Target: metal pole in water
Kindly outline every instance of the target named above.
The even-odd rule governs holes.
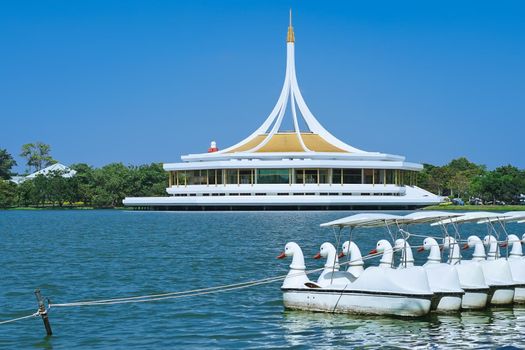
[[[47,311],[45,307],[43,298],[42,297],[39,289],[35,289],[35,295],[38,303],[39,311],[40,314],[42,318],[46,331],[47,335],[50,336],[52,335],[52,331],[49,320]]]

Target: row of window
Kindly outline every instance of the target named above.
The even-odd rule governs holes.
[[[182,194],[174,194],[173,196],[178,197],[182,197],[209,196],[253,196],[251,195],[260,196],[274,195],[283,196],[302,196],[306,195],[335,196],[399,196],[399,193],[317,193],[276,193],[272,194],[266,193],[213,193],[205,193],[201,194],[191,193],[186,193]]]
[[[218,169],[196,170],[171,171],[169,178],[169,186],[206,185],[233,184],[347,184],[379,184],[416,185],[417,173],[412,171],[389,169],[322,169]]]

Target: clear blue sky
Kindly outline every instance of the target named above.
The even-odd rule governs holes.
[[[270,112],[280,92],[285,68],[285,41],[289,7],[293,7],[298,78],[305,99],[321,123],[339,138],[359,148],[403,155],[410,161],[443,164],[456,157],[465,156],[490,168],[509,163],[525,168],[525,1],[210,1],[27,1],[0,1],[0,147],[18,155],[22,144],[39,140],[51,144],[53,157],[66,164],[84,162],[97,166],[116,161],[132,164],[179,161],[181,154],[205,152],[211,139],[224,149],[253,131]]]

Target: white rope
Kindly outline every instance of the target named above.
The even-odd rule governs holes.
[[[39,316],[40,314],[40,312],[38,311],[34,313],[33,314],[17,318],[3,321],[0,321],[0,325],[2,324],[6,324],[14,322],[21,320],[30,318]]]
[[[65,303],[49,303],[49,308],[54,307],[69,307],[84,306],[107,305],[148,302],[171,299],[176,299],[195,296],[204,295],[235,290],[271,283],[283,280],[287,277],[292,277],[302,275],[303,273],[307,275],[324,270],[325,267],[301,272],[294,274],[287,274],[263,279],[232,284],[212,287],[183,291],[139,296],[131,297],[84,301]],[[347,265],[360,260],[368,260],[383,254],[382,252],[380,253],[371,254],[359,259],[351,260],[340,264],[340,266]]]

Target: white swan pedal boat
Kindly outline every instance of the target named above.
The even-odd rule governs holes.
[[[292,257],[292,261],[289,271],[281,287],[283,294],[283,301],[285,308],[290,309],[337,313],[346,313],[405,316],[422,316],[429,313],[434,295],[429,286],[425,269],[421,267],[414,267],[402,269],[393,269],[389,266],[369,267],[365,269],[357,276],[348,271],[337,271],[338,266],[336,250],[327,253],[327,264],[323,270],[326,276],[327,268],[332,270],[333,276],[324,280],[330,283],[319,283],[311,281],[307,276],[303,252],[297,243],[291,242],[285,245],[285,249],[278,258]],[[353,229],[357,227],[375,227],[398,223],[404,217],[386,214],[359,214],[320,225],[324,227],[329,226],[338,228],[349,227]],[[392,247],[389,252],[384,250],[383,254],[392,254]],[[332,264],[328,260],[333,260]]]
[[[340,230],[336,238],[339,245],[343,228],[350,228],[350,239],[342,244],[342,252],[337,255],[337,249],[329,242],[323,243],[315,259],[325,258],[326,262],[318,279],[314,282],[307,277],[318,270],[307,271],[302,250],[297,243],[291,242],[285,246],[285,250],[278,258],[290,257],[292,261],[289,271],[281,286],[285,308],[290,309],[338,313],[408,316],[422,316],[430,312],[451,312],[463,309],[481,309],[490,305],[505,305],[525,302],[525,259],[522,246],[525,241],[525,233],[520,240],[517,235],[508,235],[504,223],[509,222],[525,223],[525,213],[499,213],[479,212],[463,213],[431,212],[417,212],[404,216],[371,213],[357,214],[320,225]],[[433,226],[442,226],[443,238],[427,236],[418,250],[429,252],[427,263],[422,266],[414,266],[414,259],[408,239],[413,235],[407,231],[410,224],[429,223]],[[357,245],[352,239],[353,229],[385,226],[395,247],[387,240],[380,240],[368,256],[363,257]],[[465,241],[460,241],[459,223],[486,223],[489,234],[482,238],[472,235]],[[474,248],[471,260],[462,259],[459,242],[466,242],[463,249]],[[364,260],[376,257],[381,254],[379,266],[364,267]],[[394,267],[394,252],[402,252],[399,266]],[[499,223],[504,234],[504,240],[499,239],[501,234],[493,223]],[[448,263],[442,263],[442,252],[448,252]],[[454,228],[455,238],[448,233],[449,224]],[[500,256],[500,248],[507,247],[506,256]],[[389,226],[395,226],[398,231],[394,236]],[[343,265],[348,266],[346,270],[340,270]],[[346,256],[346,261],[338,261]],[[396,240],[400,232],[402,237]]]
[[[449,235],[446,225],[442,223],[445,220],[463,216],[465,214],[437,211],[419,211],[405,216],[405,218],[412,220],[406,225],[417,224],[422,224],[426,223],[432,226],[440,225],[443,232],[443,244],[439,244],[435,238],[431,237],[425,237],[422,245],[418,248],[418,252],[429,251],[427,261],[424,265],[427,271],[431,285],[436,292],[439,288],[451,291],[456,291],[460,288],[463,292],[460,300],[458,294],[454,295],[446,296],[442,299],[437,307],[436,311],[441,312],[445,312],[458,311],[459,309],[468,310],[482,309],[486,307],[489,296],[490,290],[489,286],[485,283],[485,278],[480,266],[469,264],[461,264],[460,248],[455,239]],[[442,262],[442,252],[449,252],[449,258],[446,264]],[[457,307],[460,301],[460,308]],[[410,232],[406,232],[410,236]]]
[[[462,249],[474,248],[471,260],[461,260],[461,264],[472,264],[481,267],[486,283],[489,287],[488,303],[497,306],[514,304],[515,292],[516,288],[524,286],[519,281],[515,280],[512,274],[509,262],[506,258],[499,257],[499,248],[497,238],[491,235],[487,235],[483,241],[479,236],[470,235]],[[456,224],[471,222],[476,222],[479,224],[486,224],[490,232],[498,232],[492,223],[507,221],[514,216],[507,213],[475,212],[470,212],[462,216],[444,220],[432,225],[449,223]],[[501,228],[505,229],[503,223]],[[488,252],[485,252],[486,245]]]

